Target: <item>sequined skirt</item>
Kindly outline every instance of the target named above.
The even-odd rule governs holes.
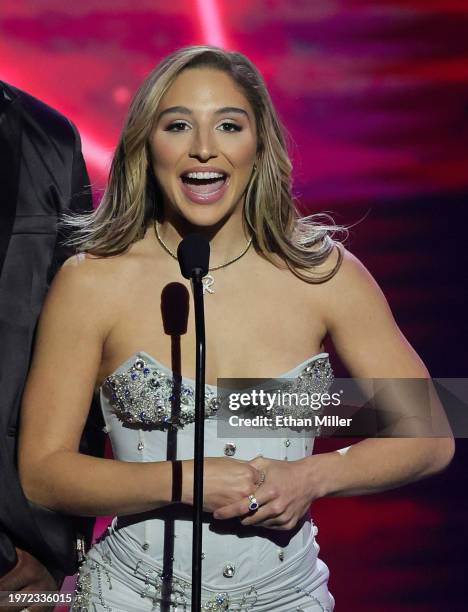
[[[71,610],[75,612],[170,612],[191,610],[191,576],[176,572],[171,575],[165,574],[162,567],[130,540],[122,540],[121,535],[110,532],[92,547],[80,569],[74,601]],[[202,610],[216,612],[229,611],[276,612],[333,612],[334,600],[327,587],[329,572],[327,567],[317,556],[318,545],[313,537],[305,549],[292,557],[286,565],[268,572],[251,584],[238,584],[233,588],[221,590],[214,585],[202,583]],[[187,555],[191,556],[191,546],[187,546]]]

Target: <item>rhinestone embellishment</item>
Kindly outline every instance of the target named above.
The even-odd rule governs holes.
[[[98,563],[86,556],[84,562],[80,567],[79,574],[71,610],[75,612],[88,612],[99,601],[100,607],[107,612],[112,612],[113,608],[106,601],[107,592],[112,590],[110,571],[113,565],[111,556],[107,553],[99,552],[102,561]],[[171,598],[170,606],[174,611],[187,609],[190,598],[191,583],[175,576],[169,577],[160,570],[149,567],[145,568],[146,564],[142,559],[138,559],[133,573],[142,583],[142,590],[139,594],[142,599],[150,599],[154,603],[151,609],[155,610],[163,592],[164,584],[168,585]],[[226,612],[237,610],[241,612],[254,609],[256,603],[258,599],[258,593],[254,584],[241,593],[233,594],[226,592],[217,592],[200,606],[202,612]],[[288,592],[299,594],[307,598],[314,607],[323,612],[331,612],[332,608],[327,605],[314,596],[313,592],[299,586],[287,588]],[[235,569],[232,564],[227,564],[224,569],[228,571],[230,578],[234,573]],[[304,604],[294,607],[294,612],[305,612]],[[284,552],[279,548],[279,553]]]
[[[226,443],[224,449],[224,454],[227,456],[234,456],[236,452],[236,444],[234,443]]]
[[[180,376],[165,373],[156,365],[138,356],[126,371],[108,376],[103,382],[102,389],[119,420],[127,424],[144,426],[151,429],[181,428],[195,420],[195,388],[182,382]],[[214,416],[219,408],[219,402],[212,388],[206,387],[205,392],[205,417]]]
[[[230,600],[228,594],[224,592],[220,593],[217,593],[212,599],[205,603],[202,609],[212,612],[217,612],[228,611],[229,609]]]
[[[138,354],[132,364],[126,371],[110,375],[103,382],[102,389],[119,420],[125,424],[141,426],[150,429],[179,429],[195,421],[195,388],[183,382],[181,376],[165,372],[155,363]],[[299,375],[292,379],[285,379],[280,388],[281,393],[293,393],[302,394],[323,393],[328,390],[334,378],[330,362],[327,356],[314,359],[302,369]],[[271,417],[274,424],[276,416],[285,416],[290,415],[298,419],[310,417],[311,407],[306,405],[283,405],[279,401],[267,410],[261,406],[253,410],[257,414]],[[213,387],[205,386],[205,418],[214,417],[220,408],[220,401],[217,397]],[[236,450],[235,445],[225,445],[225,454],[232,457]],[[273,424],[268,428],[275,429],[279,428]],[[317,435],[320,431],[320,427],[316,427]],[[289,446],[290,442],[286,440],[285,445]]]
[[[223,571],[223,576],[227,578],[231,578],[233,577],[235,573],[235,569],[234,565],[230,564],[228,564],[224,566]]]
[[[134,367],[134,368],[138,370],[143,370],[145,366],[145,363],[143,359],[139,358],[135,360]]]
[[[328,391],[334,379],[333,371],[328,356],[315,358],[307,365],[303,368],[298,376],[290,379],[285,378],[283,382],[281,378],[276,379],[280,384],[276,390],[278,390],[276,403],[266,409],[266,407],[261,406],[252,412],[271,418],[272,424],[268,426],[271,429],[279,429],[275,424],[275,416],[291,416],[297,419],[304,419],[310,417],[311,413],[318,415],[324,410],[314,410],[308,405],[281,403],[280,398],[287,394],[297,394],[299,397],[303,395],[321,394]],[[319,434],[321,426],[308,429],[311,435]],[[285,446],[289,447],[291,443],[290,439],[284,441]],[[290,427],[293,430],[300,430],[301,428]]]

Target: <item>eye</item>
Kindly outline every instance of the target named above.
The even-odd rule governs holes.
[[[225,122],[224,122],[220,125],[224,126],[228,126],[231,128],[233,128],[233,130],[222,130],[225,131],[234,131],[238,132],[241,131],[242,128],[236,124],[235,123]]]
[[[180,129],[172,129],[178,126],[182,126],[183,127],[188,125],[184,122],[178,121],[169,125],[166,129],[166,131],[184,131]]]

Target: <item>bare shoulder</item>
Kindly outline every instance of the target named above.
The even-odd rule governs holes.
[[[334,346],[345,365],[353,376],[365,378],[380,377],[427,377],[427,370],[421,360],[402,333],[394,317],[387,299],[379,285],[371,273],[359,259],[347,249],[343,248],[341,265],[333,277],[322,285],[321,304],[325,324]]]
[[[329,325],[332,325],[334,320],[337,316],[341,317],[345,314],[349,315],[354,311],[368,312],[378,305],[385,310],[389,308],[388,303],[382,291],[374,277],[361,260],[342,245],[339,245],[340,254],[337,247],[319,270],[320,273],[326,273],[337,268],[331,277],[321,285],[321,294]]]
[[[59,293],[63,296],[68,296],[67,302],[72,299],[80,302],[85,301],[89,304],[103,302],[106,297],[110,297],[109,293],[112,289],[112,283],[109,281],[112,274],[112,264],[105,258],[99,258],[86,253],[80,253],[67,259],[57,273],[50,288],[49,295],[53,295]]]
[[[66,260],[56,275],[49,292],[52,296],[57,295],[73,310],[82,308],[109,331],[118,317],[120,308],[124,308],[129,301],[129,297],[141,288],[146,263],[145,254],[137,242],[121,254],[108,256],[98,256],[87,252],[74,255]]]
[[[125,256],[107,257],[99,257],[86,253],[80,253],[67,259],[55,276],[48,292],[44,306],[45,311],[52,310],[56,313],[60,311],[66,311],[70,319],[79,320],[85,317],[89,322],[90,318],[104,339],[114,323],[115,312],[115,305],[119,303],[120,296],[124,294],[126,261]]]
[[[77,288],[88,289],[92,290],[94,295],[102,297],[110,297],[111,292],[114,295],[125,287],[134,276],[132,272],[135,268],[135,259],[129,252],[113,256],[98,256],[88,253],[80,253],[67,259],[62,266],[57,275],[60,282],[69,284]]]
[[[92,280],[104,280],[107,271],[108,273],[118,257],[103,257],[94,255],[86,252],[82,252],[68,258],[63,264],[59,271],[59,274],[73,279],[77,282],[92,282]]]
[[[335,289],[339,286],[342,289],[346,288],[351,289],[355,288],[363,283],[366,284],[375,284],[373,277],[361,260],[342,244],[338,244],[327,259],[318,269],[324,272],[328,272],[337,269],[329,280],[324,283],[324,287],[329,290]]]

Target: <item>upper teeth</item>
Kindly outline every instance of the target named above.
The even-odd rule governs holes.
[[[224,174],[216,172],[190,172],[185,174],[184,175],[184,176],[189,178],[196,179],[204,179],[223,178]]]

